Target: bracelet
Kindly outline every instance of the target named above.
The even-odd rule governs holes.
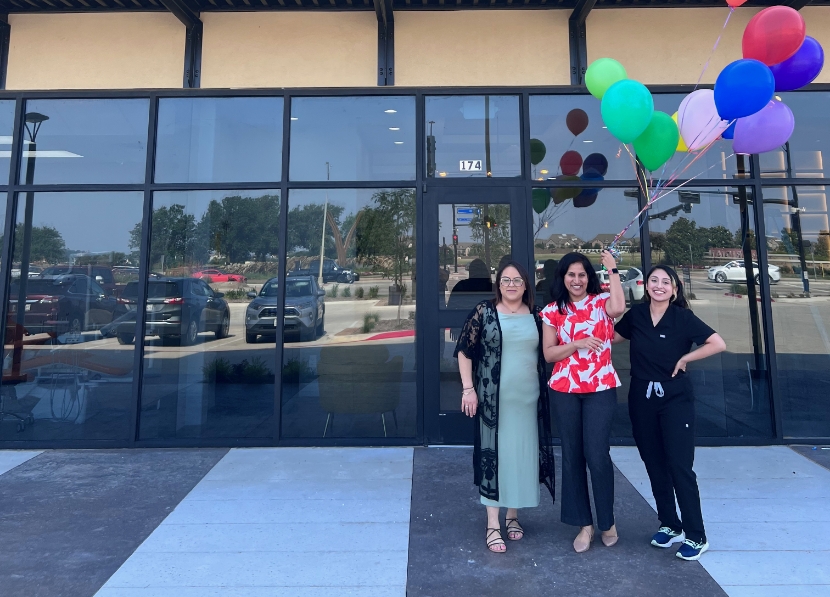
[[[468,389],[464,389],[462,392],[462,397],[465,396],[474,391],[474,388],[470,388]]]
[[[462,390],[470,390],[474,389],[474,386],[467,387],[463,387],[462,385]]]

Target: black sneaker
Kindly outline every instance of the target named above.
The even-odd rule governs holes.
[[[658,532],[652,537],[651,545],[662,548],[667,548],[676,543],[684,541],[684,534],[682,531],[678,532],[668,527],[665,526],[660,528]]]
[[[686,539],[675,554],[679,558],[689,561],[694,561],[699,560],[702,554],[709,549],[709,543],[704,539],[700,544],[689,539]]]

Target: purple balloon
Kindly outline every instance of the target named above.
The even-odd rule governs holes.
[[[762,153],[778,149],[788,141],[793,132],[795,123],[792,111],[784,103],[772,100],[765,107],[756,113],[738,120],[735,128],[733,146],[735,153],[742,154]]]
[[[811,37],[807,36],[798,51],[791,58],[770,67],[775,79],[775,91],[786,91],[798,89],[810,83],[818,76],[822,69],[824,61],[824,52],[818,41]]]

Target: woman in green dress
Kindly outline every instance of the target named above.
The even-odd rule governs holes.
[[[547,390],[545,362],[542,350],[542,323],[539,308],[534,306],[532,286],[526,269],[518,262],[510,261],[501,265],[497,275],[495,299],[480,302],[467,318],[455,350],[462,381],[462,412],[475,419],[474,450],[474,479],[487,512],[486,545],[494,553],[506,552],[506,545],[502,537],[499,516],[500,508],[507,508],[505,520],[508,539],[516,541],[523,537],[524,531],[518,520],[518,508],[537,507],[540,501],[540,482],[554,495],[554,462],[551,444],[550,409]]]

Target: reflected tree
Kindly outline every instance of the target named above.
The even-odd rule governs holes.
[[[402,289],[404,275],[411,271],[410,259],[414,254],[414,230],[416,218],[416,207],[415,191],[410,188],[376,192],[372,197],[373,207],[366,207],[357,224],[356,249],[356,257],[376,269],[382,271],[392,278],[396,287]]]
[[[29,257],[29,263],[39,262],[56,263],[66,262],[67,258],[67,248],[60,232],[56,228],[49,226],[36,226],[31,228],[31,245]],[[24,234],[24,226],[22,222],[16,225],[14,238],[18,240],[14,244],[13,261],[19,262],[21,258],[22,241]],[[0,236],[0,244],[4,238]]]

